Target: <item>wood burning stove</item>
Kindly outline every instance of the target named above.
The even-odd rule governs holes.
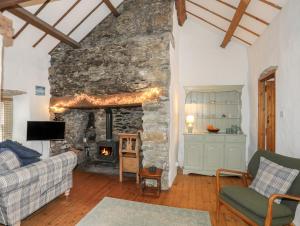
[[[106,140],[101,141],[97,143],[98,160],[101,162],[103,162],[115,164],[118,162],[118,142],[114,140],[113,139],[112,132],[112,128],[113,118],[112,111],[109,107],[108,109],[105,109],[106,115]]]

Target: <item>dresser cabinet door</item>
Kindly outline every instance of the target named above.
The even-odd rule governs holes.
[[[226,151],[225,158],[225,168],[229,169],[238,170],[245,170],[245,162],[244,157],[245,147],[245,143],[228,143],[226,144],[225,145],[225,153]]]
[[[203,165],[205,170],[215,171],[216,170],[223,167],[224,165],[224,144],[222,143],[206,143],[205,146],[204,150],[204,154]]]
[[[203,167],[203,146],[205,146],[201,143],[193,143],[191,144],[186,144],[185,147],[185,157],[184,161],[185,163],[185,167],[193,169],[202,169]]]

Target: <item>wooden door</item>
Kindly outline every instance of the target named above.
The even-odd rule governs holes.
[[[265,106],[266,112],[266,149],[270,151],[275,152],[275,81],[266,81],[266,94],[265,99],[266,97],[266,108]]]
[[[276,116],[276,80],[275,75],[277,67],[273,67],[270,71],[269,69],[260,76],[258,83],[258,150],[266,150],[270,151],[275,152],[275,144],[276,130],[275,126]]]

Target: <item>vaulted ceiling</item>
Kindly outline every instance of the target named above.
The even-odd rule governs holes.
[[[61,41],[75,48],[79,48],[79,42],[98,24],[108,15],[112,12],[115,16],[119,16],[117,8],[124,0],[1,0],[0,4],[0,8],[8,18],[12,19],[15,32],[13,37],[15,42],[30,45],[34,48],[41,48],[49,52],[58,45]],[[224,32],[224,40],[220,44],[224,49],[233,38],[248,46],[252,45],[255,41],[265,30],[286,3],[289,0],[176,0],[176,5],[178,16],[179,24],[184,26],[185,18],[189,18],[197,20],[199,24],[204,23]]]
[[[118,16],[117,8],[124,0],[2,0],[0,3],[0,7],[4,15],[13,20],[14,34],[14,45],[18,45],[18,44],[30,46],[37,49],[42,49],[49,52],[58,45],[61,41],[75,48],[79,48],[79,42],[98,24],[108,15],[112,13],[116,16]]]
[[[289,0],[177,0],[177,9],[179,9],[178,18],[179,16],[179,24],[183,25],[185,18],[184,14],[189,18],[197,20],[200,24],[203,23],[207,24],[225,33],[223,43],[219,43],[222,47],[226,47],[231,38],[235,39],[248,46],[252,45],[260,35],[264,32],[275,17],[281,10],[287,2]]]

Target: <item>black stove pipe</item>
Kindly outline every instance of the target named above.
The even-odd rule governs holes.
[[[106,108],[108,109],[105,109],[106,115],[106,140],[112,140],[112,127],[113,119],[112,110],[110,108]]]

